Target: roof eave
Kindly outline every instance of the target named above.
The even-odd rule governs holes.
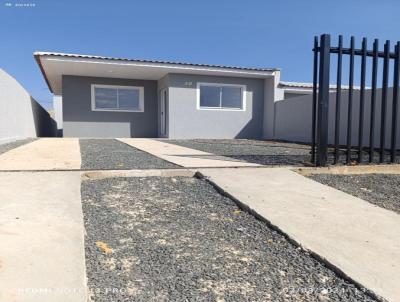
[[[90,63],[95,64],[100,64],[97,73],[101,74],[101,68],[109,68],[107,66],[126,66],[138,72],[142,69],[150,71],[149,78],[144,77],[144,79],[154,80],[158,80],[157,73],[199,74],[215,76],[221,76],[265,79],[270,77],[274,77],[281,70],[274,68],[254,68],[227,66],[218,65],[198,64],[164,61],[157,61],[118,58],[82,55],[46,52],[34,52],[33,55],[40,69],[50,91],[54,94],[58,94],[61,90],[59,80],[53,77],[66,74],[69,75],[76,75],[71,70],[67,71],[58,68],[56,74],[52,71],[48,69],[48,63],[53,62],[53,69],[55,64],[59,64],[68,63],[81,65]],[[81,72],[77,71],[77,75],[84,76]],[[100,76],[98,75],[88,74],[85,76]],[[122,74],[122,78],[126,78],[126,74]]]
[[[52,94],[53,92],[53,90],[47,77],[46,73],[44,69],[40,58],[42,56],[38,53],[36,52],[33,53],[34,58],[37,63],[42,74],[49,89]]]

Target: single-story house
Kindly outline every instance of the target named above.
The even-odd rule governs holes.
[[[313,84],[311,83],[292,82],[280,81],[278,85],[278,88],[282,91],[283,91],[282,99],[287,99],[301,97],[307,95],[311,95],[313,92]],[[337,91],[336,86],[337,85],[330,85],[329,90],[331,93],[335,93]],[[349,90],[349,86],[343,85],[341,87],[342,92],[343,91],[347,91]],[[361,87],[357,86],[353,86],[353,90],[355,91],[359,91]],[[366,87],[367,91],[371,87]]]
[[[273,137],[274,117],[274,102],[284,98],[285,90],[296,95],[310,93],[310,87],[289,87],[290,83],[280,83],[280,70],[276,68],[252,68],[169,62],[117,58],[46,52],[35,52],[34,56],[50,90],[54,95],[55,118],[59,129],[64,137],[155,137],[176,139],[199,138],[252,138],[257,139]]]

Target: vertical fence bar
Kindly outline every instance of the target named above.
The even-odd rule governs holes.
[[[399,88],[399,84],[400,52],[400,42],[397,42],[395,49],[394,71],[393,76],[393,93],[392,116],[392,120],[391,143],[391,163],[394,163],[396,159],[397,145],[396,147],[397,139],[397,124],[398,106]]]
[[[391,41],[387,40],[384,46],[384,58],[383,69],[382,92],[381,112],[380,147],[379,162],[382,163],[384,162],[385,144],[386,126],[387,104],[387,92],[388,86],[389,68],[390,42]]]
[[[376,38],[373,44],[373,55],[372,68],[371,91],[371,101],[370,124],[370,135],[369,144],[370,142],[369,151],[369,162],[372,163],[375,149],[374,146],[374,142],[375,120],[376,98],[377,78],[378,62],[379,40],[377,39]]]
[[[312,108],[312,127],[311,148],[311,162],[315,164],[315,151],[316,129],[316,116],[317,96],[317,92],[318,70],[318,38],[316,35],[314,38],[314,46],[313,53],[314,51],[313,66],[313,87]]]
[[[361,68],[360,89],[360,100],[359,125],[358,146],[358,163],[362,163],[362,152],[363,142],[364,114],[365,92],[365,78],[366,66],[367,44],[367,39],[363,37],[362,44],[362,49]]]
[[[346,164],[350,164],[351,156],[351,148],[352,116],[353,91],[354,73],[354,38],[352,35],[350,43],[350,56],[349,77],[349,85],[348,106],[348,110],[347,115],[348,113],[347,126],[347,145],[346,160]]]
[[[342,69],[342,57],[343,39],[342,35],[339,35],[338,46],[337,69],[336,93],[336,101],[335,124],[335,140],[334,145],[335,143],[334,160],[334,164],[337,164],[339,159],[339,147],[340,140],[339,142],[340,136],[340,121],[341,99],[341,89],[342,83],[341,85]]]
[[[330,35],[325,34],[320,37],[320,56],[319,83],[317,123],[317,153],[316,162],[317,166],[326,166],[327,158],[328,132],[328,121],[329,99],[329,86],[330,64]]]

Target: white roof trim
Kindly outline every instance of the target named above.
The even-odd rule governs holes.
[[[237,67],[197,64],[170,62],[138,60],[82,55],[43,52],[35,52],[34,55],[36,60],[39,65],[51,91],[56,94],[62,94],[62,75],[69,75],[131,79],[158,80],[169,73],[182,73],[204,75],[239,77],[264,78],[275,76],[275,72],[279,69],[264,69]]]
[[[307,91],[312,90],[314,84],[310,83],[294,82],[290,82],[280,81],[278,87],[283,89],[286,91]],[[345,85],[341,85],[342,90],[348,90],[350,86]],[[337,86],[335,85],[331,85],[329,86],[330,90],[335,90]],[[355,90],[361,90],[360,86],[353,86],[354,91]],[[370,87],[365,87],[365,89],[370,89]]]
[[[227,66],[220,65],[202,64],[191,63],[166,61],[154,60],[130,59],[124,58],[110,57],[90,55],[74,54],[68,53],[46,52],[34,52],[34,56],[50,56],[76,58],[84,58],[93,59],[110,60],[130,62],[153,63],[157,63],[171,65],[178,65],[183,66],[181,65],[195,66],[210,67],[227,69],[244,70],[261,71],[268,72],[281,70],[277,68],[257,68],[249,67]]]

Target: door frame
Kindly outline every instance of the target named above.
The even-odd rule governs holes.
[[[160,137],[167,137],[167,133],[168,133],[167,129],[168,117],[168,92],[167,88],[162,88],[160,91],[160,117],[159,115],[160,121]]]

